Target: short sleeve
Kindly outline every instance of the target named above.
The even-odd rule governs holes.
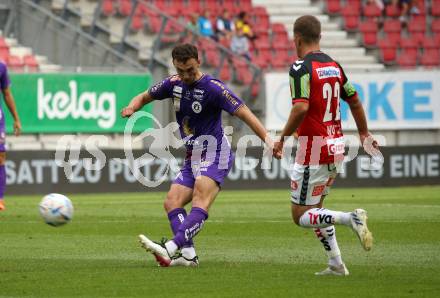
[[[180,88],[181,90],[181,87],[175,86],[176,85],[176,81],[180,81],[180,79],[176,76],[172,76],[167,78],[162,81],[157,83],[151,87],[148,91],[152,98],[156,100],[160,100],[173,97],[172,96],[172,92],[174,91],[178,91],[179,90],[174,90],[174,85],[177,89]]]
[[[340,96],[343,100],[348,101],[352,98],[357,94],[356,90],[352,84],[351,84],[346,75],[344,71],[340,65],[338,63],[339,68],[341,69],[342,77],[342,81],[341,96]]]
[[[299,101],[308,102],[310,95],[310,73],[303,60],[297,60],[291,67],[289,73],[289,78],[290,88],[291,94],[292,104]]]
[[[4,63],[0,63],[0,89],[3,90],[9,87],[10,85],[10,80],[8,74],[7,68],[5,64]]]
[[[229,89],[225,85],[225,84],[220,81],[211,78],[210,82],[210,86],[215,95],[215,100],[219,107],[223,110],[231,114],[235,113],[238,109],[244,105],[243,101]]]

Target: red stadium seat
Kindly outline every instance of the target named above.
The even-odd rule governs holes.
[[[286,28],[284,24],[282,23],[272,23],[271,28],[272,33],[276,34],[280,33],[282,34],[287,33],[286,30]]]
[[[431,37],[425,36],[422,43],[425,50],[428,49],[439,49],[440,47],[440,43],[433,37]]]
[[[222,12],[224,8],[222,4],[215,0],[205,0],[205,2],[204,9],[209,11],[211,15],[218,16],[216,15],[221,15]],[[228,10],[232,16],[234,14],[232,10],[231,12],[231,9],[228,9]]]
[[[244,59],[244,58],[233,57],[232,60],[232,64],[234,68],[236,68],[247,67],[247,64],[245,60]]]
[[[253,76],[251,72],[247,66],[244,66],[236,68],[236,80],[240,83],[245,85],[249,85],[252,81]]]
[[[375,4],[368,4],[363,7],[363,15],[368,18],[377,18],[381,16],[382,14],[382,12],[379,7]]]
[[[131,21],[131,25],[130,27],[132,31],[136,32],[143,28],[143,19],[142,15],[134,15]]]
[[[440,65],[440,51],[437,49],[427,49],[421,57],[420,61],[421,65],[428,67],[435,67]]]
[[[391,5],[387,5],[385,9],[385,13],[387,17],[399,17],[401,13],[400,7],[397,5],[393,5],[389,4]]]
[[[218,67],[220,64],[220,56],[217,51],[216,49],[212,50],[206,51],[205,56],[205,60],[207,65],[213,67]]]
[[[397,35],[393,33],[389,33],[391,34],[387,34],[384,38],[378,40],[377,44],[379,48],[383,49],[386,48],[392,48],[396,49],[399,47],[401,38],[400,39],[400,35],[401,34]]]
[[[432,2],[431,11],[431,15],[435,17],[440,17],[440,1],[436,0],[438,1],[434,1]]]
[[[433,34],[440,34],[440,19],[436,19],[432,21],[431,26],[431,31],[435,33]]]
[[[383,29],[385,33],[389,33],[400,32],[402,28],[401,23],[399,20],[395,19],[390,19],[392,20],[387,20],[384,22]]]
[[[253,58],[253,63],[254,63],[258,66],[263,69],[267,69],[269,65],[269,62],[270,56],[258,55]]]
[[[23,59],[24,64],[28,72],[34,72],[38,71],[38,63],[36,59],[33,55],[25,55]]]
[[[357,31],[357,29],[359,25],[360,15],[360,11],[359,9],[355,9],[350,6],[346,5],[342,10],[341,13],[344,18],[344,25],[346,30],[349,31]]]
[[[383,63],[388,64],[388,65],[393,64],[396,60],[397,52],[396,48],[382,48],[381,51],[381,56]]]
[[[102,4],[102,14],[107,17],[113,15],[115,11],[114,8],[114,1],[110,0],[104,0]]]
[[[151,17],[148,19],[148,23],[150,31],[154,33],[158,33],[160,30],[161,25],[162,21],[161,17]]]
[[[377,35],[378,27],[377,22],[376,22],[372,20],[369,20],[362,23],[361,22],[360,28],[359,28],[363,35],[363,42],[365,46],[370,47],[375,47],[377,43]]]
[[[231,80],[231,68],[228,62],[225,61],[219,75],[221,81],[222,80],[223,82],[227,82]]]
[[[188,0],[187,5],[184,9],[188,12],[192,13],[196,13],[199,14],[203,12],[202,5],[201,7],[201,2],[198,0]]]
[[[11,55],[7,58],[6,62],[8,65],[11,71],[18,72],[23,72],[24,64],[24,63],[20,56],[19,58],[18,56]]]
[[[359,25],[359,16],[345,16],[344,19],[344,25],[346,30],[349,31],[355,31],[358,29]]]
[[[327,0],[327,12],[330,14],[337,14],[341,11],[342,7],[341,6],[341,1],[339,0]]]
[[[424,34],[426,30],[426,23],[424,18],[413,18],[409,23],[407,28],[408,32],[413,33],[422,33]]]
[[[131,12],[132,7],[132,3],[131,0],[119,0],[119,14],[125,17],[129,16]]]
[[[401,47],[406,54],[408,55],[412,55],[417,56],[417,55],[419,44],[416,39],[410,38],[402,38],[400,42]]]
[[[417,64],[417,55],[410,53],[409,54],[404,51],[399,55],[399,56],[397,59],[397,63],[403,68],[415,68]]]

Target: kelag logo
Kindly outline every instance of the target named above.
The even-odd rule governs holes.
[[[133,97],[149,88],[151,83],[151,76],[147,74],[79,73],[63,73],[51,74],[36,73],[32,74],[11,74],[12,89],[17,103],[18,112],[20,116],[24,133],[90,133],[94,134],[117,133],[122,133],[127,120],[119,117],[119,111],[128,104]],[[134,133],[142,132],[153,124],[149,119],[143,119],[132,128]],[[12,131],[13,118],[6,112],[6,128],[8,133]],[[149,112],[153,110],[154,104],[150,104],[142,110]]]
[[[38,118],[41,119],[65,119],[69,117],[76,119],[96,119],[99,127],[105,129],[111,128],[114,125],[116,117],[116,94],[113,92],[105,92],[98,94],[95,92],[84,92],[80,93],[78,90],[78,83],[74,80],[68,81],[68,87],[69,91],[60,90],[56,92],[49,92],[45,91],[45,84],[43,78],[39,78],[37,84]]]

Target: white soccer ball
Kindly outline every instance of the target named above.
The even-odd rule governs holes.
[[[41,215],[46,223],[52,226],[58,226],[63,225],[67,223],[72,219],[74,210],[72,203],[69,198],[61,194],[52,193],[43,197],[43,198],[39,205],[39,210]]]

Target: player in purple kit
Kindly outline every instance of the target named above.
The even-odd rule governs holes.
[[[2,92],[5,102],[8,108],[14,119],[14,125],[13,123],[14,132],[17,137],[21,131],[21,124],[16,109],[15,104],[10,88],[10,82],[6,65],[0,61],[0,88]],[[4,197],[4,193],[6,185],[5,160],[6,158],[5,137],[5,121],[3,112],[0,107],[0,211],[5,210]]]
[[[223,110],[242,119],[268,146],[273,147],[272,142],[262,124],[242,101],[220,81],[207,74],[201,73],[197,48],[189,44],[184,44],[175,47],[172,52],[173,63],[177,71],[177,75],[171,76],[153,86],[149,90],[142,93],[133,98],[130,103],[121,113],[123,117],[128,117],[152,101],[172,98],[181,136],[185,143],[187,154],[181,171],[173,182],[165,200],[164,205],[174,236],[172,240],[160,244],[152,241],[143,235],[139,235],[141,244],[147,251],[152,252],[159,264],[164,267],[181,265],[186,266],[198,266],[198,260],[192,240],[201,229],[208,217],[208,212],[218,193],[223,182],[232,166],[234,158],[230,145],[224,134],[221,121],[221,114]],[[192,201],[192,211],[187,215],[184,206]]]

